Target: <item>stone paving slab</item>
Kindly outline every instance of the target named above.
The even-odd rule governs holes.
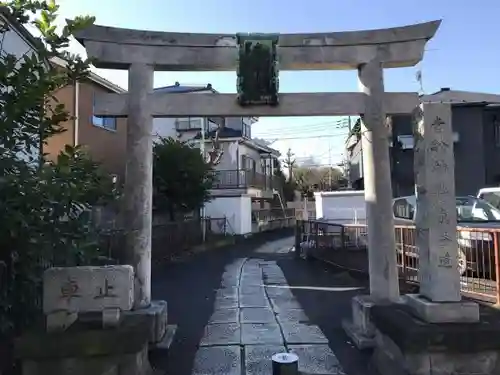
[[[272,355],[283,352],[287,352],[284,346],[276,345],[249,345],[244,347],[245,357],[245,363],[246,375],[272,375],[272,363],[271,359]]]
[[[277,277],[265,277],[264,280],[265,284],[268,285],[287,285],[287,281],[285,278]]]
[[[282,323],[281,326],[286,344],[328,344],[328,340],[323,333],[319,327],[315,325],[311,325],[303,323]]]
[[[226,287],[219,289],[216,292],[216,297],[230,297],[237,298],[238,296],[239,288],[235,286],[226,286]]]
[[[222,323],[239,323],[239,309],[237,308],[231,308],[227,309],[223,309],[215,310],[212,315],[209,321],[209,324]]]
[[[251,294],[245,295],[246,294],[242,295],[239,301],[239,306],[243,308],[246,307],[270,307],[269,301],[268,300],[265,296],[261,295],[253,295]]]
[[[276,316],[277,321],[281,324],[282,324],[291,323],[289,324],[298,323],[306,323],[310,320],[302,309],[290,309],[288,310],[282,310],[277,313]]]
[[[274,297],[274,296],[278,297],[285,296],[293,296],[293,293],[288,286],[284,287],[285,286],[267,285],[265,287],[266,292],[269,297]]]
[[[272,323],[276,322],[275,314],[272,309],[268,308],[241,308],[240,311],[240,319],[241,323]]]
[[[203,347],[198,349],[194,361],[192,375],[218,375],[222,374],[227,375],[242,375],[241,360],[241,350],[239,346],[221,346],[217,347]]]
[[[262,271],[265,276],[274,277],[278,277],[276,276],[283,277],[284,277],[284,274],[280,267],[276,264],[272,265],[265,265],[261,267]]]
[[[202,346],[227,345],[239,345],[241,341],[241,332],[240,325],[236,323],[219,323],[215,324],[210,324],[205,327],[204,335],[199,345]]]
[[[263,295],[263,297],[266,293],[264,286],[250,285],[241,285],[239,289],[240,296],[242,294],[248,294]]]
[[[222,309],[227,308],[237,308],[239,304],[239,299],[236,297],[216,297],[215,301],[214,302],[214,310]]]
[[[253,276],[244,276],[246,277],[242,277],[240,281],[240,285],[251,286],[251,285],[255,286],[259,286],[263,285],[263,282],[261,277]]]
[[[262,344],[274,344],[283,345],[283,337],[281,333],[280,326],[276,323],[248,323],[246,324],[241,324],[241,342],[243,345]]]
[[[301,309],[301,306],[299,302],[293,297],[294,298],[282,299],[275,299],[271,298],[270,300],[273,308],[275,312],[277,312],[295,309]]]
[[[240,282],[239,278],[235,277],[230,277],[232,278],[223,278],[221,281],[221,287],[238,287],[240,283]]]
[[[286,279],[284,274],[282,270],[278,266],[272,267],[274,266],[267,266],[261,268],[264,278],[277,278]]]
[[[290,345],[288,347],[289,351],[298,355],[299,359],[299,373],[303,374],[320,375],[345,375],[345,374],[338,360],[328,345]]]

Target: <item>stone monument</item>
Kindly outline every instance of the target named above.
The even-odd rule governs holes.
[[[372,306],[370,328],[376,332],[374,360],[381,374],[437,375],[474,374],[492,375],[500,373],[500,314],[492,309],[480,315],[479,305],[471,301],[462,300],[460,292],[460,277],[457,267],[458,255],[453,146],[451,105],[444,103],[422,103],[415,111],[414,137],[416,142],[414,152],[415,176],[417,197],[416,218],[416,237],[419,255],[420,294],[403,296],[401,303]]]
[[[150,321],[143,316],[127,314],[132,308],[134,301],[134,272],[131,266],[121,265],[117,266],[52,268],[45,271],[43,281],[43,309],[46,316],[46,330],[39,332],[32,332],[15,339],[16,356],[22,360],[23,374],[30,375],[46,374],[61,375],[111,374],[122,375],[148,375],[151,371],[148,358],[148,349],[151,336],[150,329]]]
[[[475,303],[462,301],[460,289],[460,276],[457,270],[458,248],[456,232],[457,224],[455,193],[454,162],[452,129],[451,104],[425,103],[419,106],[415,112],[414,131],[415,146],[414,153],[414,164],[417,199],[416,216],[416,245],[419,250],[419,269],[420,295],[406,295],[407,302],[423,320],[433,323],[468,322],[479,322],[479,306]]]

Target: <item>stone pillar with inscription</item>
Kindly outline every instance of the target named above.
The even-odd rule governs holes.
[[[455,188],[451,109],[450,104],[434,103],[423,103],[415,110],[414,117],[414,168],[417,199],[416,216],[416,245],[419,250],[419,267],[420,295],[406,295],[406,302],[413,307],[416,315],[431,323],[475,321],[479,321],[479,311],[477,303],[461,301],[460,284],[460,277],[457,267],[458,250]]]

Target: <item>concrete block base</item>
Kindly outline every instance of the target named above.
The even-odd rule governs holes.
[[[418,294],[409,294],[404,297],[403,302],[405,303],[412,309],[416,316],[429,323],[475,323],[479,322],[479,305],[476,303],[471,301],[445,302],[433,302]]]
[[[375,328],[375,348],[372,360],[379,373],[383,375],[442,375],[473,374],[492,375],[500,373],[500,312],[491,308],[481,308],[481,320],[477,323],[457,323],[450,324],[430,323],[416,317],[411,307],[406,304],[395,304],[383,306],[374,306],[371,310],[371,321]]]
[[[71,329],[63,332],[37,332],[26,334],[16,339],[15,344],[16,357],[22,361],[22,370],[24,375],[86,375],[90,374],[99,375],[150,375],[152,370],[148,358],[148,323],[142,317],[136,318],[128,316],[124,318],[118,327],[106,329],[97,328],[84,322],[77,322],[72,325]]]
[[[152,301],[150,306],[146,308],[142,309],[134,310],[126,312],[125,315],[130,316],[143,316],[149,324],[150,344],[156,344],[162,341],[165,335],[167,329],[168,317],[168,307],[166,301]]]
[[[170,358],[168,354],[169,350],[174,338],[177,329],[177,325],[168,325],[166,331],[162,340],[154,345],[150,345],[149,350],[149,360],[151,364],[156,371],[161,371],[164,375],[168,369],[168,365]]]
[[[374,335],[372,336],[368,336],[364,333],[356,326],[351,321],[347,320],[342,320],[342,327],[347,335],[358,349],[361,350],[373,348],[375,345],[375,339]]]
[[[353,296],[352,303],[352,321],[343,321],[342,324],[344,330],[351,339],[358,349],[365,349],[374,347],[375,330],[370,320],[370,309],[379,301],[368,295]]]

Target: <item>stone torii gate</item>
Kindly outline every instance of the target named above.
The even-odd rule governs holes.
[[[150,305],[152,189],[152,117],[299,116],[331,116],[364,114],[362,134],[369,247],[370,291],[372,296],[378,299],[396,300],[399,296],[392,208],[392,195],[388,146],[388,135],[385,125],[386,114],[410,113],[420,104],[417,93],[388,93],[384,92],[383,69],[415,66],[422,58],[425,45],[434,35],[440,24],[440,20],[408,26],[376,30],[345,32],[302,34],[280,34],[278,53],[280,70],[358,70],[360,93],[296,93],[280,94],[280,105],[275,107],[263,106],[244,107],[237,105],[236,94],[177,94],[153,92],[153,71],[234,71],[237,65],[236,35],[178,33],[146,31],[98,26],[94,25],[77,34],[77,38],[86,48],[89,57],[96,59],[95,67],[109,69],[124,69],[129,71],[129,92],[125,94],[108,94],[96,95],[95,115],[102,116],[128,117],[124,223],[127,231],[126,248],[129,264],[134,266],[136,273],[136,308],[144,308]]]

